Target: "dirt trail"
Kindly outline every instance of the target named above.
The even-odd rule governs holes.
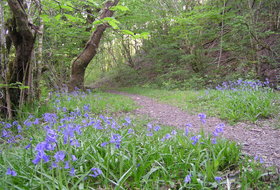
[[[199,132],[201,127],[203,126],[205,130],[211,133],[215,130],[216,126],[221,123],[225,123],[224,132],[222,136],[228,139],[233,140],[242,145],[244,153],[254,156],[261,156],[267,166],[275,165],[280,169],[280,131],[272,128],[268,126],[261,127],[251,124],[239,123],[233,126],[232,126],[217,118],[211,117],[206,119],[206,124],[202,125],[201,121],[197,115],[192,115],[174,106],[168,105],[169,104],[160,103],[153,99],[144,96],[119,92],[112,91],[111,93],[121,94],[129,97],[135,101],[141,107],[134,111],[137,114],[146,115],[150,117],[155,120],[155,123],[185,128],[188,123],[192,124],[193,126],[189,131],[195,132]]]

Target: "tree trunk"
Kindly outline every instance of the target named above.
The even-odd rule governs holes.
[[[5,24],[4,17],[4,13],[3,2],[4,1],[0,2],[0,84],[6,85],[7,83],[6,72],[4,71],[7,71],[7,66],[6,66],[8,61],[7,57],[6,44],[6,30],[4,26]],[[3,116],[7,116],[8,119],[12,119],[12,114],[10,97],[7,86],[5,86],[0,87],[0,118]]]
[[[29,76],[30,74],[29,70],[30,66],[30,60],[34,44],[35,39],[30,27],[28,20],[28,16],[23,8],[22,1],[14,0],[8,0],[8,4],[11,10],[13,17],[9,22],[8,30],[9,28],[9,35],[15,47],[16,53],[15,60],[9,63],[9,72],[7,78],[9,84],[21,83],[24,85],[28,85]],[[9,92],[11,100],[13,110],[18,109],[20,104],[20,100],[24,99],[25,100],[28,95],[24,89],[16,88],[9,88]]]
[[[90,39],[87,43],[84,49],[72,63],[71,76],[70,80],[68,84],[68,90],[71,91],[75,90],[75,88],[83,89],[84,85],[84,81],[85,71],[88,65],[95,55],[96,55],[99,44],[102,36],[104,32],[109,26],[107,23],[102,23],[104,24],[99,24],[96,29],[93,33]],[[109,9],[113,6],[115,6],[118,4],[119,0],[115,0],[113,1],[109,1],[105,3],[105,7],[100,17],[100,19],[102,19],[106,17],[112,17],[114,12]]]

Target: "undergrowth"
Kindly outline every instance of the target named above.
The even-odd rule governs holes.
[[[223,131],[223,124],[218,125],[212,135],[205,135],[203,131],[199,134],[193,134],[189,133],[190,124],[186,124],[186,128],[181,130],[170,127],[154,125],[145,120],[126,117],[114,118],[96,114],[94,105],[89,106],[85,99],[84,94],[78,93],[73,95],[62,94],[53,96],[50,101],[50,105],[55,107],[52,112],[43,114],[41,118],[31,116],[23,121],[15,121],[11,123],[1,122],[1,130],[0,186],[4,189],[90,189],[94,188],[109,189],[166,189],[170,188],[177,189],[216,189],[255,188],[268,189],[277,187],[279,181],[275,180],[271,181],[274,172],[269,172],[261,166],[262,159],[258,158],[254,160],[242,155],[239,147],[234,143],[221,138]]]

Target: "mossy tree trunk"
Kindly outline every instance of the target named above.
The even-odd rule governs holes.
[[[8,0],[8,4],[11,10],[12,14],[12,18],[8,22],[9,37],[12,41],[15,48],[16,54],[14,60],[9,63],[9,67],[7,75],[7,79],[8,85],[17,83],[21,83],[26,86],[30,83],[27,81],[31,78],[28,76],[32,73],[29,72],[30,66],[30,61],[34,45],[35,38],[33,34],[31,29],[31,25],[28,21],[28,16],[24,8],[23,1],[13,0]],[[28,96],[27,90],[22,89],[18,88],[9,88],[10,99],[12,104],[12,109],[17,110],[20,105],[20,100],[25,100]]]
[[[103,23],[98,25],[90,38],[82,52],[78,55],[76,59],[73,61],[71,71],[71,77],[68,86],[69,91],[71,91],[75,90],[75,88],[83,89],[84,87],[84,78],[86,69],[91,60],[93,59],[97,52],[97,50],[99,46],[100,41],[104,32],[109,26],[107,23]],[[106,17],[112,17],[114,12],[109,9],[112,7],[117,5],[119,1],[120,0],[115,0],[113,1],[109,1],[105,3],[105,6],[100,17],[100,19],[102,19]]]

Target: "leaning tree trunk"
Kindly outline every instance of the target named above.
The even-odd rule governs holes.
[[[107,23],[102,23],[104,24],[99,24],[96,29],[93,33],[90,39],[86,44],[85,48],[84,49],[72,63],[71,76],[68,86],[69,91],[73,91],[76,87],[80,89],[84,87],[84,81],[85,71],[88,65],[95,55],[96,55],[99,44],[102,36],[104,32],[109,26]],[[119,0],[115,0],[113,1],[109,1],[105,3],[105,7],[100,17],[100,19],[102,19],[106,17],[112,17],[114,12],[109,9],[113,6],[115,6],[118,4]]]
[[[13,17],[8,23],[9,36],[12,41],[16,51],[15,59],[9,63],[9,72],[7,76],[7,80],[9,85],[17,83],[22,83],[22,85],[28,85],[28,80],[31,73],[29,72],[30,64],[30,60],[32,52],[34,46],[34,42],[35,38],[32,32],[30,27],[31,25],[28,21],[28,16],[25,11],[23,7],[22,1],[14,0],[8,0],[8,4],[11,10]],[[16,88],[9,88],[9,92],[13,110],[17,110],[20,105],[20,100],[25,99],[29,96],[28,95],[24,89]],[[23,94],[22,91],[25,91]]]

